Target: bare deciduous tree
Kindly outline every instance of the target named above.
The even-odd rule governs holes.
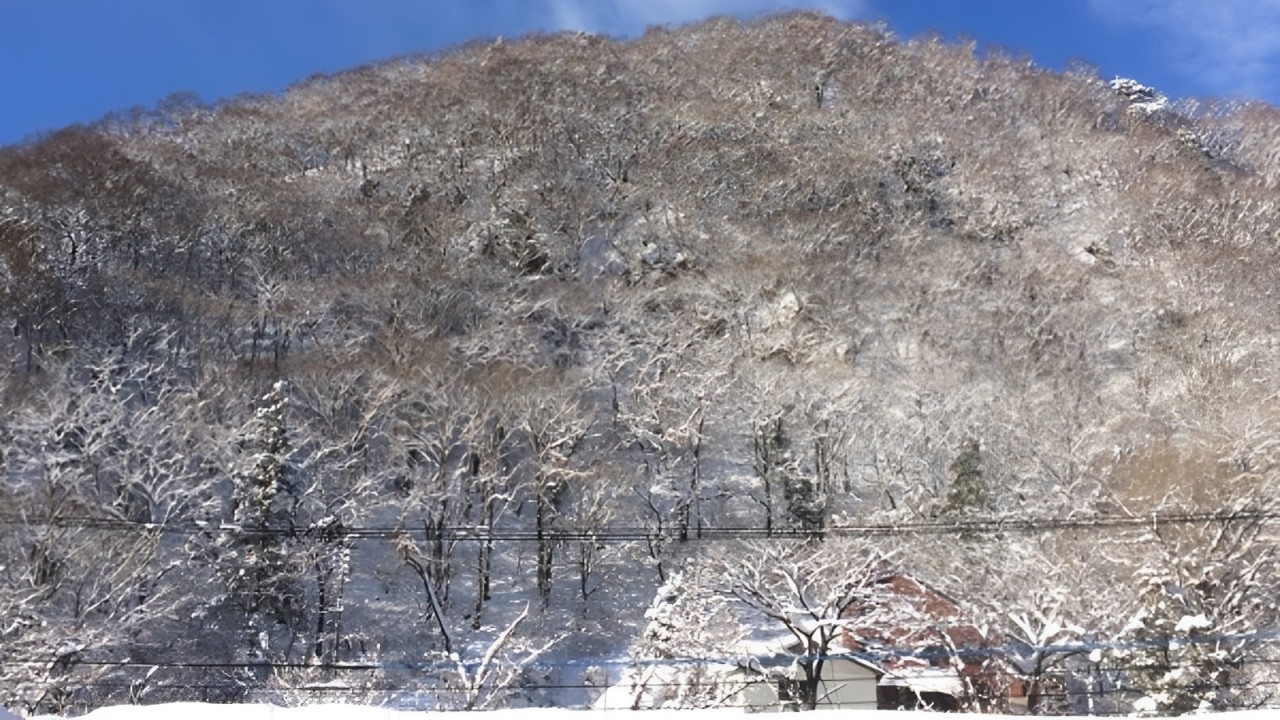
[[[886,557],[871,547],[842,543],[840,547],[830,543],[816,552],[808,545],[798,544],[788,547],[775,544],[755,548],[736,561],[729,561],[726,573],[729,593],[750,608],[778,626],[792,637],[796,651],[795,665],[800,669],[800,677],[796,679],[793,696],[804,709],[815,709],[822,698],[823,667],[848,625],[857,619],[847,617],[848,611],[869,598],[873,581],[885,570]]]

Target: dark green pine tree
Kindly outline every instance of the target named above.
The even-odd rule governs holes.
[[[940,514],[944,516],[956,517],[991,510],[991,502],[989,489],[985,478],[982,453],[979,442],[975,439],[970,439],[966,444],[963,450],[950,465],[948,469],[952,476]]]

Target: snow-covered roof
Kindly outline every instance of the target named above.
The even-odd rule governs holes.
[[[797,641],[795,637],[789,633],[781,633],[762,638],[745,639],[738,643],[739,652],[743,655],[754,658],[787,655],[794,655]]]
[[[897,669],[881,678],[879,685],[897,687],[906,687],[917,693],[934,692],[960,697],[964,691],[963,685],[957,673],[949,668],[929,667],[921,667],[913,668],[908,667]]]
[[[795,637],[789,634],[782,634],[766,638],[742,641],[738,646],[740,655],[764,666],[775,667],[793,663],[802,649]],[[878,676],[885,674],[886,670],[871,659],[860,654],[844,651],[841,647],[833,646],[827,657],[848,661],[866,668]]]
[[[945,644],[961,649],[982,646],[991,641],[986,631],[967,620],[955,601],[910,575],[898,573],[879,578],[874,584],[870,598],[846,612],[844,619],[850,622],[849,630],[842,639],[843,646],[856,651],[884,648],[900,653]]]

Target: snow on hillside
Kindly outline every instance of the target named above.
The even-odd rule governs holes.
[[[125,701],[358,702],[416,709],[592,704],[617,688],[681,696],[706,686],[662,676],[665,662],[695,678],[760,632],[808,636],[809,696],[853,590],[885,574],[906,573],[951,599],[994,666],[1005,661],[1055,709],[1122,711],[1159,700],[1163,712],[1258,705],[1280,682],[1274,605],[1280,586],[1280,354],[1274,321],[1280,314],[1280,110],[1258,107],[1179,107],[1135,80],[1108,84],[1083,68],[1058,74],[967,44],[898,40],[880,28],[800,12],[743,24],[725,17],[624,42],[572,33],[480,44],[316,78],[282,94],[136,113],[0,151],[0,703],[31,713],[73,713]],[[905,613],[892,634],[913,638],[933,626]]]

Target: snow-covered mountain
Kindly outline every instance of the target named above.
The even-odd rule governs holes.
[[[927,39],[901,43],[878,28],[797,13],[746,24],[723,18],[622,42],[574,33],[483,43],[315,78],[280,95],[128,112],[0,152],[0,408],[0,701],[26,712],[69,712],[131,701],[383,702],[422,708],[588,704],[636,663],[673,659],[690,666],[728,660],[745,636],[846,624],[836,605],[797,625],[795,602],[818,606],[885,573],[906,572],[953,599],[971,624],[1004,638],[995,656],[1024,691],[1079,707],[1181,709],[1261,703],[1272,678],[1276,433],[1280,123],[1270,106],[1170,105],[1141,83],[1043,71],[1019,59]],[[646,634],[677,572],[685,583],[678,609],[689,636]]]

